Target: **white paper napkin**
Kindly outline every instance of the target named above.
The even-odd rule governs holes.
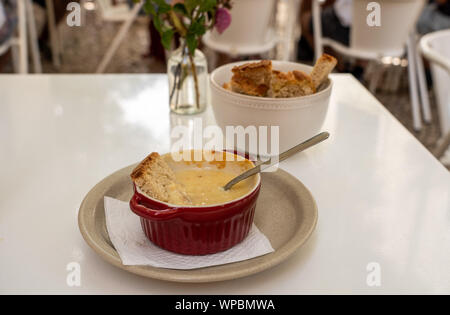
[[[224,264],[245,260],[266,254],[274,251],[267,237],[253,224],[248,236],[239,244],[226,251],[208,255],[194,256],[177,254],[160,248],[148,240],[142,230],[140,222],[140,218],[131,211],[128,203],[109,197],[104,196],[104,203],[107,228],[109,236],[121,259],[124,265],[148,265],[156,267],[175,269],[191,269]]]

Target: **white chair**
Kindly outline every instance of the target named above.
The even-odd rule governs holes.
[[[274,29],[271,24],[273,24],[276,0],[241,0],[233,2],[233,8],[230,12],[232,17],[232,24],[221,35],[214,29],[203,36],[203,43],[212,50],[234,56],[247,55],[262,54],[267,52],[274,48],[278,40]]]
[[[101,16],[104,21],[119,22],[124,22],[129,19],[131,15],[131,11],[127,3],[121,3],[113,4],[112,0],[96,0],[100,10]]]
[[[421,53],[431,62],[431,68],[433,79],[433,83],[440,120],[440,126],[443,137],[443,141],[436,154],[438,157],[443,154],[450,144],[450,60],[450,30],[443,30],[428,34],[422,37],[420,44]]]
[[[111,0],[98,0],[98,2],[101,12],[103,20],[116,22],[120,21],[123,22],[118,32],[111,43],[98,66],[95,73],[103,73],[112,59],[115,54],[121,43],[124,39],[131,26],[136,19],[144,3],[143,1],[142,1],[133,5],[135,6],[130,10],[128,6],[125,7],[121,5],[116,8],[112,5]]]
[[[276,26],[278,38],[278,43],[277,43],[275,59],[287,61],[295,61],[297,58],[297,43],[301,35],[301,27],[298,19],[301,5],[301,0],[279,0],[277,6]]]
[[[28,49],[27,36],[29,39],[34,69],[34,73],[42,73],[42,68],[39,49],[37,39],[37,33],[32,4],[31,0],[19,0],[17,3],[17,15],[18,19],[17,34],[0,46],[0,55],[4,54],[10,47],[12,51],[14,70],[16,73],[25,74],[29,72],[28,61]]]
[[[314,34],[316,58],[322,54],[324,46],[329,46],[339,53],[352,57],[380,62],[383,57],[402,57],[406,52],[408,56],[409,85],[413,117],[413,125],[415,130],[422,129],[418,86],[422,88],[421,98],[424,118],[427,122],[431,121],[431,113],[429,105],[423,68],[422,59],[418,57],[414,28],[425,2],[424,0],[378,0],[374,2],[381,5],[381,26],[369,26],[366,19],[372,10],[368,10],[368,4],[374,1],[366,0],[353,0],[353,17],[350,35],[350,45],[346,46],[331,39],[322,37],[320,8],[321,0],[313,0],[313,16]],[[381,76],[381,72],[377,72],[372,75],[370,87],[373,93]]]

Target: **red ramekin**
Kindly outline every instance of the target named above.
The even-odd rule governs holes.
[[[133,212],[140,217],[143,230],[148,239],[155,244],[162,248],[179,254],[196,255],[211,254],[226,250],[242,241],[248,234],[253,222],[256,203],[259,194],[261,183],[260,175],[257,182],[251,192],[240,198],[227,203],[208,206],[175,206],[150,198],[139,192],[134,184],[134,194],[130,201],[130,207]]]

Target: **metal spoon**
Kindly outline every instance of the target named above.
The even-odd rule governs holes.
[[[273,157],[266,161],[261,163],[253,168],[250,169],[239,175],[227,183],[223,188],[224,190],[228,190],[237,183],[243,180],[260,172],[265,169],[270,167],[274,164],[282,161],[293,155],[298,152],[302,151],[323,141],[327,139],[331,135],[327,132],[323,132],[301,143],[278,155],[278,160]]]

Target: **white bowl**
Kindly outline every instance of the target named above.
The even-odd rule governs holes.
[[[282,152],[304,141],[320,132],[326,116],[332,88],[332,80],[328,79],[326,87],[319,92],[311,95],[291,98],[270,98],[242,95],[223,88],[223,84],[230,81],[232,76],[231,70],[234,66],[253,61],[245,61],[224,65],[214,70],[210,76],[210,85],[212,106],[217,124],[222,128],[224,135],[226,134],[226,126],[254,126],[258,128],[262,126],[279,126],[279,152]],[[313,67],[293,62],[281,61],[272,61],[273,69],[284,71],[300,70],[309,73]],[[234,146],[237,150],[256,154],[248,146],[244,147]],[[271,149],[270,132],[267,141],[267,149]]]

